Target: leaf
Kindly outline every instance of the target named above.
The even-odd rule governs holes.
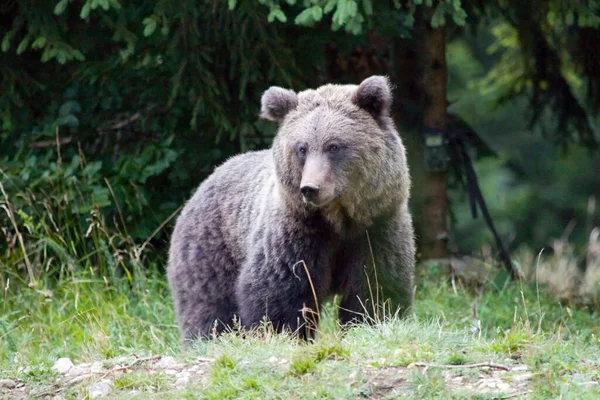
[[[466,11],[462,10],[460,10],[454,13],[452,17],[455,23],[459,26],[464,26],[466,23],[467,15]]]
[[[235,9],[235,8],[237,4],[237,0],[228,0],[228,8],[230,11]]]
[[[339,0],[337,4],[337,7],[335,12],[333,15],[332,20],[334,24],[334,25],[341,26],[345,23],[347,15],[347,10],[348,0]]]
[[[84,5],[80,13],[80,18],[83,19],[87,19],[89,16],[91,10],[90,6],[91,7],[90,1],[88,0]]]
[[[54,9],[54,14],[56,15],[60,15],[64,13],[68,4],[69,0],[60,0],[56,5]]]
[[[364,0],[362,1],[363,5],[363,9],[365,10],[365,14],[368,15],[373,15],[373,8],[371,0]]]
[[[147,37],[151,36],[153,34],[157,27],[157,23],[156,19],[152,18],[145,18],[143,22],[145,25],[143,33],[144,36]]]
[[[310,26],[315,22],[314,18],[313,9],[312,7],[304,10],[299,14],[296,17],[294,22],[298,25],[309,26]]]
[[[26,36],[20,43],[18,46],[16,51],[18,55],[22,54],[27,48],[29,44],[29,36]]]
[[[286,16],[281,9],[277,8],[271,10],[268,16],[268,22],[273,22],[276,18],[279,22],[284,23],[288,20]]]
[[[57,52],[55,47],[51,46],[46,46],[41,56],[41,62],[44,63],[55,57]]]
[[[109,0],[109,2],[112,8],[116,10],[122,9],[121,8],[121,6],[118,0]]]
[[[84,54],[80,51],[76,49],[75,48],[72,52],[72,57],[79,61],[84,61],[85,59],[85,58]]]
[[[81,108],[80,103],[74,100],[69,100],[62,105],[59,110],[59,116],[67,116],[73,114],[75,114],[81,112]]]
[[[445,14],[444,5],[440,3],[434,10],[431,20],[431,27],[433,28],[437,28],[445,25]]]
[[[358,7],[358,6],[355,0],[349,0],[348,3],[347,9],[347,13],[349,17],[353,17],[357,15]]]
[[[319,6],[315,6],[311,8],[314,21],[318,22],[319,21],[322,19],[323,14],[323,10]]]
[[[568,11],[565,17],[565,22],[567,26],[572,26],[574,23],[574,14],[572,11]]]
[[[1,48],[3,52],[7,52],[10,48],[10,43],[13,38],[14,38],[15,34],[15,32],[13,31],[8,31],[4,36],[2,40]]]
[[[329,13],[334,9],[338,2],[336,1],[338,0],[329,0],[325,5],[323,10],[324,14],[328,14]]]
[[[40,36],[36,38],[36,40],[31,44],[32,49],[40,49],[44,47],[47,41],[45,37],[41,36]]]
[[[66,116],[58,118],[55,123],[59,126],[66,126],[70,128],[75,129],[79,127],[79,119],[74,115],[66,115]]]

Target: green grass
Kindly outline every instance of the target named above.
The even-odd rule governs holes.
[[[151,393],[158,398],[322,398],[393,397],[402,393],[412,398],[454,397],[463,398],[474,394],[448,389],[445,369],[405,368],[413,363],[461,365],[489,361],[510,365],[525,363],[533,374],[530,398],[595,398],[599,395],[600,369],[599,315],[587,309],[564,305],[530,285],[514,283],[497,290],[491,286],[478,291],[451,285],[436,277],[438,271],[433,270],[421,278],[416,294],[415,314],[405,320],[390,319],[371,325],[360,325],[343,332],[336,328],[329,308],[315,342],[305,344],[283,335],[275,335],[266,327],[251,335],[228,334],[216,340],[201,342],[190,349],[181,350],[170,298],[164,277],[139,278],[134,286],[109,284],[103,280],[82,278],[61,281],[50,293],[40,289],[6,289],[0,311],[0,375],[22,380],[30,387],[46,386],[57,377],[51,366],[59,357],[71,357],[76,364],[134,354],[140,356],[156,354],[171,355],[183,361],[201,356],[215,359],[207,373],[184,388],[172,389],[172,379],[161,374],[149,375],[142,371],[133,371],[115,379],[113,396],[146,398]],[[475,379],[481,371],[466,369],[451,372]],[[76,398],[86,391],[76,387],[65,392]],[[478,398],[494,398],[482,393]]]

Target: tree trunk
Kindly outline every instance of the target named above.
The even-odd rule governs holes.
[[[432,128],[446,132],[448,123],[446,94],[447,78],[445,34],[443,28],[432,28],[429,22],[429,18],[424,29],[422,41],[423,47],[423,123],[425,128]],[[422,259],[428,259],[442,258],[446,256],[448,235],[447,228],[447,194],[448,172],[426,172],[423,188],[423,196],[424,200],[421,217],[423,226],[422,249]]]

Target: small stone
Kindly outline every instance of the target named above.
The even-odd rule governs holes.
[[[184,370],[176,374],[176,378],[189,378],[191,375],[192,374],[188,371]]]
[[[70,359],[65,357],[66,358],[61,358],[56,361],[53,367],[56,371],[62,374],[64,374],[68,372],[74,365]]]
[[[102,381],[95,383],[89,387],[89,396],[91,399],[95,399],[107,396],[112,390],[112,382],[109,380],[102,380]]]
[[[164,370],[164,374],[169,375],[177,375],[178,373],[178,371],[173,369],[166,369],[168,370]]]
[[[179,378],[178,378],[175,383],[175,386],[180,388],[184,387],[188,384],[189,380],[189,376],[184,376]]]
[[[87,366],[83,365],[80,365],[72,366],[66,373],[67,376],[72,377],[80,376],[88,373],[89,365],[89,363]]]
[[[517,382],[521,382],[525,381],[530,380],[533,378],[533,373],[524,373],[522,374],[514,375],[511,377],[513,381]]]
[[[121,356],[114,359],[114,363],[119,364],[129,364],[131,361],[131,357],[129,356]]]
[[[8,379],[0,379],[0,388],[8,389],[12,389],[16,387],[16,382],[12,380]]]
[[[90,371],[92,373],[100,373],[103,369],[103,365],[101,361],[96,361],[91,364]]]
[[[274,356],[271,356],[268,360],[268,362],[272,363],[276,363],[278,360],[278,358]]]
[[[157,368],[164,369],[172,369],[177,366],[177,363],[173,357],[168,356],[163,358],[155,364],[156,369]]]

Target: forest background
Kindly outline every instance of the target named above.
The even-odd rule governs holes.
[[[89,395],[89,387],[57,387],[53,363],[64,355],[83,362],[135,354],[179,354],[178,333],[164,273],[167,247],[175,216],[200,182],[229,156],[269,146],[277,126],[258,117],[262,92],[274,85],[300,90],[328,83],[356,83],[373,74],[387,75],[395,87],[393,115],[408,151],[413,184],[411,203],[420,245],[419,261],[442,257],[452,263],[426,262],[418,268],[414,321],[358,329],[343,339],[337,332],[303,348],[288,341],[226,339],[205,350],[218,359],[202,391],[190,390],[190,398],[206,392],[215,398],[265,396],[284,387],[293,395],[306,386],[334,397],[362,395],[372,380],[367,368],[400,368],[427,360],[455,364],[486,360],[522,362],[535,374],[530,392],[544,399],[570,393],[575,398],[598,398],[585,384],[598,385],[598,325],[600,274],[600,120],[600,2],[593,0],[393,0],[231,0],[227,1],[3,0],[0,9],[0,375],[14,378],[13,392],[43,388],[42,393],[70,391],[73,398]],[[465,142],[494,223],[522,279],[513,283],[501,268],[498,247],[482,216],[473,219],[464,160],[451,147],[448,172],[432,172],[426,168],[425,128],[437,128]],[[125,374],[110,384],[123,390],[170,390],[164,378]],[[410,378],[414,398],[445,394],[443,375],[430,372]],[[299,353],[287,373],[269,376],[273,346],[283,355]],[[356,386],[347,385],[349,369],[356,361],[366,376]],[[389,359],[370,360],[373,348]],[[405,391],[395,380],[383,386]]]

